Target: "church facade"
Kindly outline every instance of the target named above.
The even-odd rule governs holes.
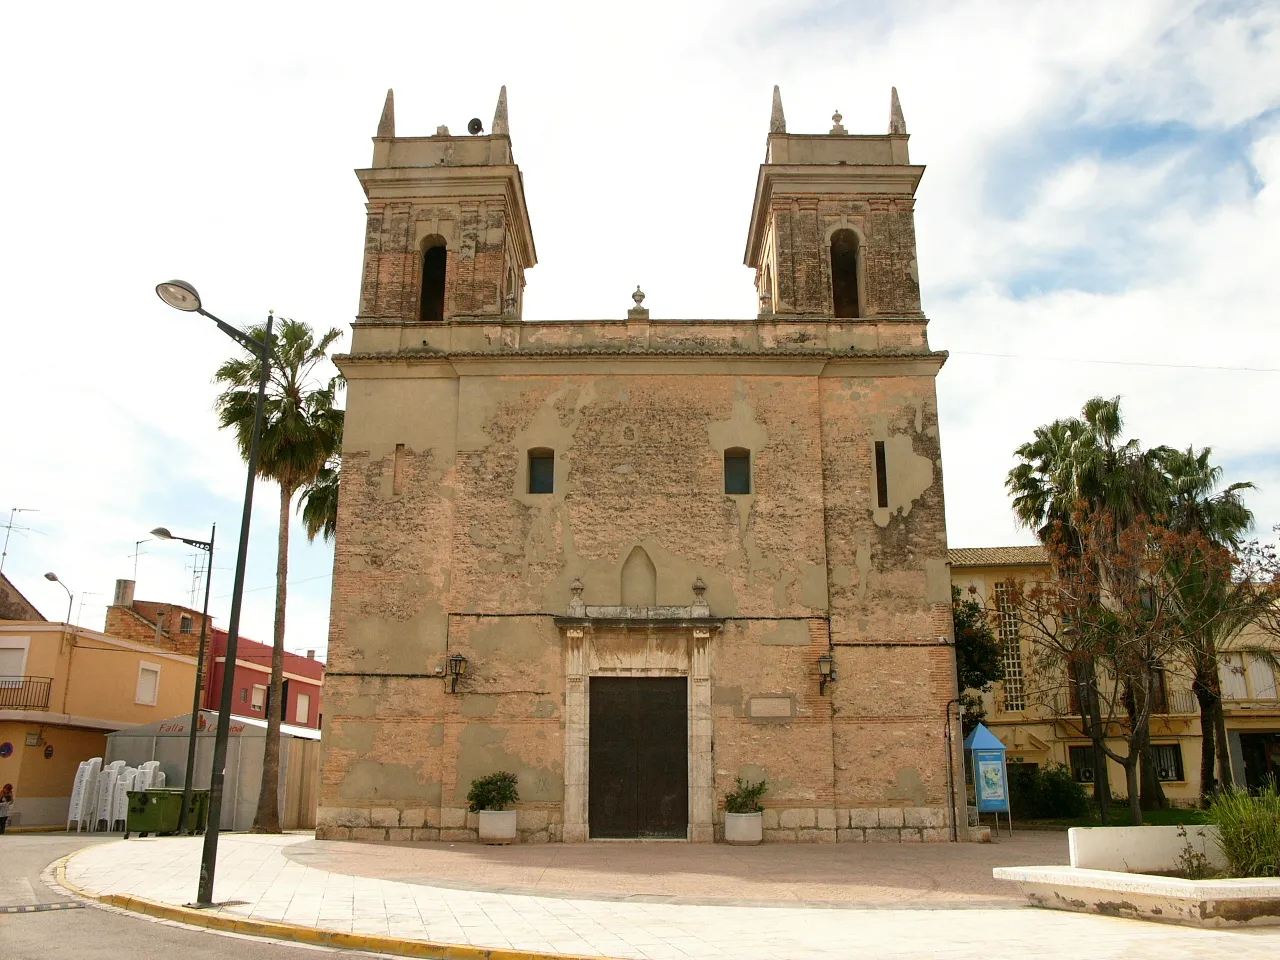
[[[524,275],[537,261],[520,172],[511,153],[505,87],[488,134],[397,137],[389,92],[369,168],[357,172],[369,200],[361,299],[350,352],[337,360],[349,383],[331,617],[319,829],[321,839],[474,840],[466,798],[472,779],[501,769],[518,775],[520,840],[575,842],[604,837],[672,837],[707,843],[722,835],[723,799],[738,778],[766,781],[765,841],[951,840],[959,756],[948,717],[955,679],[935,378],[947,355],[929,348],[919,292],[912,207],[924,167],[912,165],[896,91],[887,134],[849,135],[840,122],[819,136],[788,133],[777,88],[745,246],[761,307],[755,319],[651,318],[638,289],[624,319],[523,322]]]

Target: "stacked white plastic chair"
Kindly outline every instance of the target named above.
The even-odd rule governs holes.
[[[163,782],[157,783],[156,778],[158,774],[163,779],[163,775],[159,769],[159,761],[152,760],[143,763],[138,768],[138,775],[135,790],[144,790],[163,785]]]
[[[137,769],[126,766],[117,778],[112,804],[109,831],[126,830],[128,807],[128,791],[135,789],[135,784],[138,773]]]
[[[67,816],[66,829],[69,830],[73,821],[77,826],[77,832],[92,827],[91,817],[96,791],[97,782],[102,763],[102,758],[96,757],[80,763],[75,779]]]
[[[125,765],[124,761],[114,761],[103,768],[98,778],[95,807],[92,813],[92,832],[109,830],[114,800],[116,782]]]

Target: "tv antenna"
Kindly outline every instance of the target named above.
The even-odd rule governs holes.
[[[474,136],[483,133],[483,122],[478,118],[472,118],[469,122],[467,128],[469,133]]]
[[[7,548],[11,533],[15,528],[14,526],[16,514],[20,512],[38,512],[38,508],[21,508],[13,507],[10,512],[10,517],[6,526],[6,531],[3,550],[0,550],[0,572],[2,572],[5,559],[7,556]],[[16,527],[20,532],[31,528],[24,527]]]

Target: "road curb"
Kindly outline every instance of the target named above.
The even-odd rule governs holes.
[[[58,884],[81,898],[130,912],[211,930],[342,949],[357,950],[431,960],[603,960],[600,956],[522,951],[502,948],[488,948],[401,938],[374,934],[361,934],[225,915],[122,894],[95,894],[69,881],[66,876],[67,862],[77,854],[70,854],[55,863],[55,876]]]

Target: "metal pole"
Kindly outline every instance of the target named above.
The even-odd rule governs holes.
[[[208,568],[206,574],[206,587],[198,650],[197,672],[195,678],[186,767],[183,802],[179,820],[178,835],[186,834],[187,824],[192,797],[194,772],[197,746],[197,731],[201,700],[203,671],[206,651],[207,626],[216,524],[211,527],[210,539],[207,545],[208,559]]]
[[[228,637],[210,784],[209,821],[205,830],[197,903],[201,907],[212,906],[226,758],[230,723],[239,627],[253,497],[263,416],[266,385],[270,376],[273,317],[270,313],[266,323],[264,341],[259,345],[261,369],[249,454],[246,487],[228,627]]]
[[[952,704],[962,704],[961,698],[953,698],[945,705],[945,726],[944,730],[946,747],[948,805],[951,839],[952,843],[958,841],[958,827],[956,789],[954,781],[953,739],[952,720],[950,710]]]

